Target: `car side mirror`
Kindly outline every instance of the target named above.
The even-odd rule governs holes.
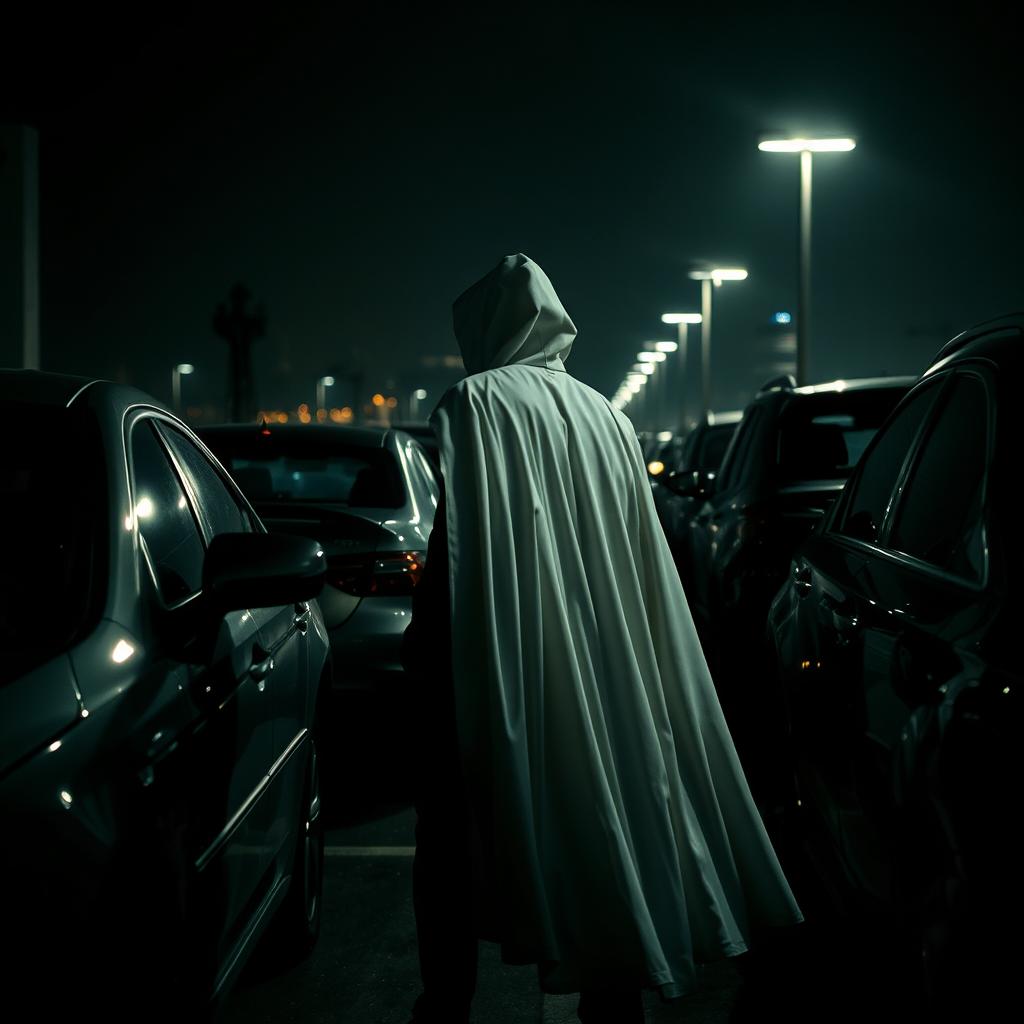
[[[317,596],[323,588],[327,560],[320,544],[307,538],[281,533],[226,533],[217,535],[211,542],[203,564],[203,592],[207,608],[216,616],[239,609],[271,607],[301,602]]]
[[[669,473],[663,481],[664,485],[676,494],[682,497],[693,498],[707,497],[713,489],[713,475],[699,470],[692,471],[682,471]]]

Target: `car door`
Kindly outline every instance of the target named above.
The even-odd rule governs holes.
[[[252,648],[250,673],[268,716],[270,755],[265,768],[270,781],[262,798],[265,808],[259,819],[267,828],[261,839],[270,860],[280,852],[298,818],[303,778],[303,745],[312,716],[316,680],[310,680],[308,648],[305,640],[310,621],[309,602],[280,606],[260,607],[259,593],[254,593],[248,614],[258,636]],[[234,486],[198,444],[175,426],[165,421],[160,429],[194,495],[207,539],[221,532],[249,532],[259,525]]]
[[[955,536],[957,520],[981,518],[972,503],[979,501],[987,450],[987,400],[981,383],[947,374],[919,386],[872,445],[828,535],[819,543],[812,543],[797,567],[796,585],[807,592],[814,640],[801,660],[803,685],[797,700],[804,751],[810,753],[810,770],[802,774],[806,794],[832,828],[832,839],[851,881],[863,892],[883,904],[890,897],[893,881],[890,851],[894,752],[914,734],[965,666],[957,653],[957,640],[978,616],[976,570],[938,556],[935,538]],[[971,557],[980,558],[976,538]]]
[[[211,645],[189,657],[189,636],[171,646],[165,643],[153,672],[177,678],[183,704],[183,723],[156,732],[148,756],[164,795],[180,813],[181,843],[189,862],[182,896],[192,954],[200,963],[207,984],[211,984],[239,937],[251,910],[265,896],[270,808],[265,796],[267,772],[272,760],[273,716],[269,698],[252,670],[260,659],[258,627],[249,610],[229,612],[216,626]],[[142,541],[141,549],[156,590],[160,622],[194,621],[196,631],[203,629],[202,615],[190,615],[199,606],[206,533],[207,507],[201,510],[190,484],[186,486],[159,433],[156,415],[139,415],[130,423],[128,439],[133,507]]]

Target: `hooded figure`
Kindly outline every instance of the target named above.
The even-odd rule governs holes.
[[[564,365],[577,332],[542,269],[522,253],[506,258],[454,303],[454,326],[468,376],[445,394],[430,418],[439,441],[445,492],[426,565],[435,582],[447,540],[446,608],[416,606],[409,638],[450,629],[450,670],[461,775],[478,825],[484,870],[476,901],[481,936],[500,942],[505,962],[539,964],[541,987],[552,993],[653,988],[672,999],[696,988],[695,964],[744,953],[757,927],[792,925],[802,920],[743,774],[656,511],[634,427],[605,397],[570,376]]]

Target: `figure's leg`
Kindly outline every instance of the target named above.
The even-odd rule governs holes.
[[[477,969],[477,944],[473,898],[472,849],[472,822],[462,783],[453,713],[451,717],[435,712],[420,721],[430,746],[421,760],[417,799],[416,852],[413,867],[413,892],[423,993],[417,1001],[413,1020],[457,1024],[468,1022],[470,1005],[475,990]]]

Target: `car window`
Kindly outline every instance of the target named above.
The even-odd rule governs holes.
[[[918,431],[932,405],[941,385],[937,380],[920,387],[889,423],[869,453],[846,501],[846,507],[837,529],[844,535],[872,543],[876,542],[903,464]]]
[[[983,486],[987,459],[988,404],[983,382],[975,376],[958,375],[921,447],[901,494],[894,524],[887,543],[890,548],[913,556],[959,576],[979,580],[983,576],[984,556],[982,517]]]
[[[699,454],[696,460],[696,469],[714,471],[719,468],[735,429],[735,425],[729,425],[712,427],[708,429],[701,440]]]
[[[745,413],[724,456],[719,476],[719,481],[716,490],[721,493],[735,486],[744,475],[752,442],[762,411],[755,407]]]
[[[265,437],[257,433],[241,435],[211,432],[202,437],[251,503],[289,501],[320,502],[372,508],[401,508],[405,502],[405,490],[395,455],[383,448],[347,443],[342,432],[344,428],[338,428],[338,439],[325,442],[314,437],[307,439],[271,434]]]
[[[831,391],[795,396],[780,418],[777,459],[780,482],[795,483],[814,480],[839,480],[849,477],[859,458],[907,390],[897,386]]]
[[[184,491],[166,452],[158,440],[149,419],[136,424],[131,433],[134,514],[154,571],[161,596],[166,603],[174,604],[198,592],[201,588],[204,549],[200,534]]]
[[[204,519],[207,535],[211,537],[223,533],[252,532],[253,526],[247,510],[239,503],[222,480],[217,470],[202,451],[182,432],[163,422],[160,429],[172,451],[190,480],[198,501],[200,515]]]

